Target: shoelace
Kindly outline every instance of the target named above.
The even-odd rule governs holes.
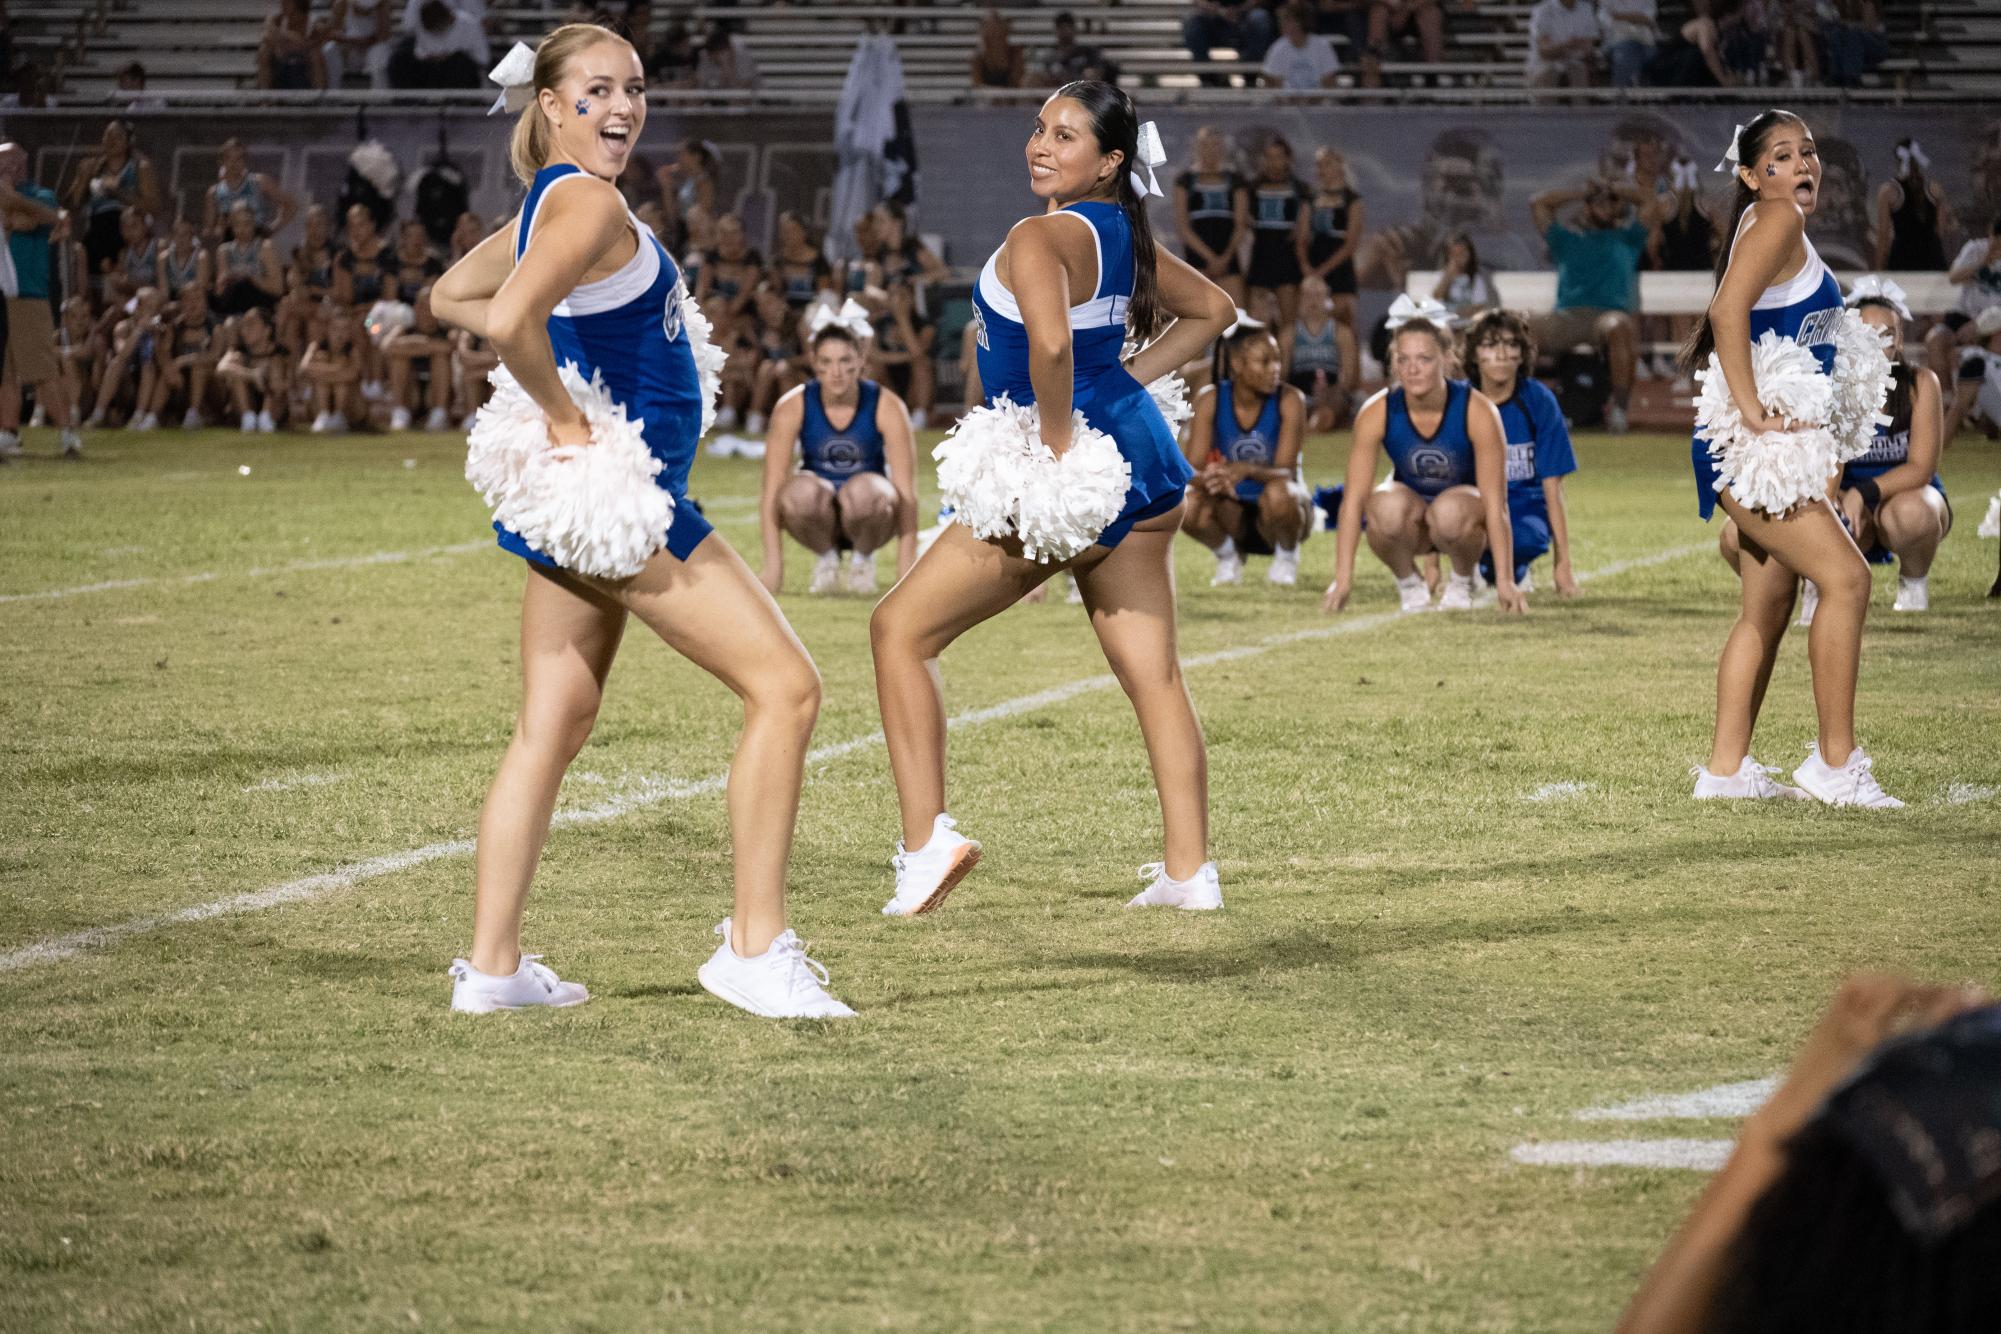
[[[1782,771],[1778,768],[1761,764],[1747,757],[1746,766],[1750,771],[1750,780],[1757,796],[1764,797],[1774,794],[1779,786],[1774,777]]]
[[[830,974],[824,966],[806,954],[804,943],[789,929],[774,941],[773,945],[786,971],[788,987],[795,994],[802,989],[802,982],[806,983],[806,989],[823,989],[830,984]]]
[[[1859,751],[1842,768],[1841,773],[1849,779],[1850,786],[1849,795],[1852,802],[1859,804],[1881,798],[1885,795],[1871,772],[1873,761],[1872,757],[1861,755]]]
[[[522,955],[522,966],[528,974],[540,982],[547,994],[553,994],[559,981],[553,970],[539,962],[543,955]]]
[[[1166,878],[1165,866],[1164,861],[1144,864],[1138,869],[1138,878],[1144,882],[1151,883],[1157,880]]]

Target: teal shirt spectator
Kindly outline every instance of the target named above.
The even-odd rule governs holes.
[[[1649,228],[1636,220],[1620,227],[1580,229],[1553,221],[1545,232],[1545,241],[1558,275],[1556,309],[1592,308],[1633,312],[1637,310],[1637,267],[1648,243]]]
[[[18,279],[20,298],[50,298],[52,258],[51,238],[53,225],[44,225],[38,228],[8,231],[7,241]],[[57,196],[51,189],[24,180],[17,188],[18,193],[52,209],[59,208]]]

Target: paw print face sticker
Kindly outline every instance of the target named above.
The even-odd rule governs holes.
[[[587,99],[579,98],[575,104],[575,108],[576,112],[579,117],[587,117],[590,111],[590,104]]]

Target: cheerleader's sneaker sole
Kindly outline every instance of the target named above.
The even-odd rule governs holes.
[[[710,959],[697,970],[701,986],[717,998],[748,1012],[766,1018],[828,1019],[854,1017],[855,1011],[825,990],[830,979],[825,968],[806,955],[803,944],[790,928],[779,935],[762,955],[747,957],[736,954],[730,939],[731,919],[725,919],[714,930],[722,942]]]
[[[1764,800],[1769,799],[1811,800],[1810,796],[1805,790],[1778,782],[1775,776],[1781,771],[1760,764],[1747,755],[1735,775],[1716,775],[1700,765],[1690,769],[1695,781],[1692,797],[1697,800],[1738,799]]]
[[[1872,774],[1873,762],[1858,745],[1840,767],[1827,765],[1818,754],[1817,745],[1810,745],[1807,758],[1793,773],[1793,780],[1815,799],[1832,806],[1850,806],[1882,810],[1903,808],[1905,803],[1885,793]]]
[[[589,993],[581,983],[563,981],[549,968],[539,962],[540,956],[524,956],[512,976],[498,977],[480,972],[463,959],[454,960],[448,972],[454,979],[451,1009],[457,1013],[482,1014],[540,1007],[565,1008],[588,1002]]]
[[[1223,905],[1217,868],[1212,861],[1202,865],[1194,876],[1184,881],[1175,881],[1168,877],[1163,863],[1147,864],[1139,869],[1140,879],[1150,881],[1146,888],[1127,902],[1126,907],[1167,907],[1188,911],[1210,911],[1222,909]]]
[[[980,860],[981,844],[956,834],[956,821],[943,813],[935,818],[932,835],[925,846],[914,852],[906,852],[901,841],[891,863],[896,875],[896,893],[881,911],[884,916],[910,917],[935,911]]]

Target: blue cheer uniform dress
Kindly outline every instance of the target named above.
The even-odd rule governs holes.
[[[1471,388],[1466,380],[1447,380],[1447,401],[1438,426],[1429,437],[1418,431],[1409,414],[1404,391],[1400,386],[1387,391],[1383,449],[1392,462],[1394,480],[1414,491],[1427,505],[1445,491],[1459,485],[1476,486],[1473,446],[1466,426]]]
[[[859,382],[857,402],[848,426],[836,429],[827,416],[818,380],[809,381],[803,391],[803,410],[799,438],[802,468],[830,482],[837,491],[850,479],[862,473],[887,474],[884,441],[877,423],[880,387],[875,381],[865,379]]]
[[[1169,512],[1180,504],[1192,471],[1146,388],[1126,372],[1120,360],[1134,278],[1132,235],[1126,214],[1117,204],[1084,200],[1056,211],[1090,227],[1099,258],[1096,287],[1089,299],[1069,309],[1074,373],[1073,404],[1090,426],[1109,435],[1131,468],[1131,482],[1121,511],[1097,539],[1099,546],[1115,547],[1137,522]],[[1004,396],[1018,404],[1033,404],[1027,336],[1016,299],[997,277],[998,251],[986,262],[973,294],[978,368],[989,405]]]
[[[1857,480],[1877,478],[1909,461],[1909,411],[1888,426],[1877,425],[1871,449],[1844,465],[1839,484],[1841,490],[1853,489]],[[1879,541],[1863,552],[1871,564],[1889,564],[1895,562],[1895,555]],[[1939,475],[1935,471],[1928,484],[1946,498],[1946,493]],[[1867,507],[1872,515],[1881,504]],[[1950,503],[1948,498],[1946,511],[1950,516]]]
[[[702,425],[702,388],[682,320],[678,269],[649,229],[635,217],[630,218],[639,243],[632,260],[611,276],[576,287],[553,311],[546,325],[558,366],[573,365],[587,381],[599,374],[610,394],[640,426],[649,450],[664,465],[654,480],[677,501],[666,537],[666,550],[684,562],[714,529],[686,499],[686,486]],[[538,171],[516,224],[514,256],[517,264],[526,253],[541,204],[550,189],[570,179],[593,179],[573,164],[555,164]],[[538,564],[556,569],[556,563],[496,520],[499,546]]]
[[[1496,405],[1501,419],[1506,453],[1507,492],[1516,582],[1524,578],[1531,563],[1550,549],[1552,533],[1542,481],[1576,472],[1573,446],[1563,414],[1554,394],[1536,378],[1518,378],[1514,393]],[[1493,571],[1491,551],[1482,554],[1481,569],[1491,583]]]
[[[1754,303],[1749,320],[1749,336],[1753,345],[1770,330],[1807,348],[1819,362],[1823,374],[1831,374],[1835,355],[1834,336],[1845,305],[1837,280],[1818,255],[1810,240],[1804,240],[1807,259],[1797,276],[1767,288]],[[1705,522],[1714,514],[1719,478],[1705,439],[1699,433],[1692,439],[1691,454],[1698,495],[1698,510]]]

